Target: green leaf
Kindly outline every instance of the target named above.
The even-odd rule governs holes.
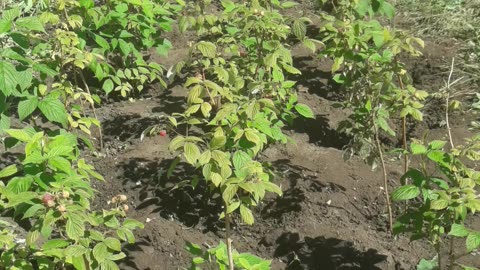
[[[117,251],[121,251],[121,244],[119,240],[115,238],[109,237],[102,242],[104,243],[111,249]]]
[[[435,150],[439,150],[443,149],[444,145],[445,147],[446,141],[434,140],[435,141],[430,142],[428,146],[429,148],[430,149]]]
[[[20,194],[29,190],[34,180],[31,176],[26,176],[24,177],[16,177],[9,181],[7,185],[7,189],[15,193],[16,194]]]
[[[202,41],[198,43],[197,42],[197,47],[200,51],[204,57],[213,58],[216,56],[216,45],[210,42]]]
[[[233,162],[235,169],[239,170],[242,168],[252,160],[250,156],[246,153],[244,151],[238,150],[240,151],[236,151],[233,156]]]
[[[85,227],[84,223],[81,217],[77,215],[79,214],[69,213],[66,225],[66,230],[67,236],[71,239],[77,240],[81,237],[83,237],[85,231]]]
[[[52,69],[48,66],[44,64],[39,64],[35,63],[34,65],[33,63],[33,69],[46,75],[50,77],[56,76],[58,73],[58,72]]]
[[[79,257],[86,253],[88,250],[84,247],[80,245],[72,245],[65,249],[65,254],[66,256],[75,257]],[[83,257],[82,260],[83,262]]]
[[[65,126],[66,126],[67,120],[67,114],[66,110],[64,106],[60,100],[56,99],[48,98],[39,102],[38,106],[40,110],[45,116],[48,120],[53,122],[57,122]]]
[[[0,34],[6,33],[6,32],[10,31],[10,30],[12,26],[12,21],[8,20],[4,18],[3,17],[0,21]]]
[[[416,270],[437,270],[438,268],[438,260],[436,255],[432,260],[428,260],[422,259],[419,263],[416,268]]]
[[[7,134],[16,139],[23,142],[28,142],[30,141],[32,137],[31,136],[26,130],[18,129],[8,129],[10,130],[6,130]]]
[[[430,208],[434,210],[441,210],[447,208],[449,204],[449,201],[445,199],[439,199],[431,202]]]
[[[90,9],[90,8],[94,7],[94,1],[92,0],[79,0],[80,6],[86,8],[86,9]]]
[[[22,17],[24,18],[19,18],[15,23],[17,26],[25,28],[29,30],[34,31],[45,32],[45,30],[41,21],[36,17]]]
[[[427,148],[423,145],[415,143],[411,143],[410,147],[412,152],[412,154],[416,155],[423,154],[427,153]]]
[[[282,192],[283,193],[280,187],[277,185],[273,183],[269,182],[261,182],[265,190],[271,192],[275,193],[280,196],[282,196]]]
[[[200,246],[196,244],[192,243],[188,241],[186,243],[185,249],[191,254],[195,256],[199,256],[203,255],[203,252]]]
[[[210,148],[213,149],[218,149],[224,146],[226,142],[226,136],[216,136],[211,140],[210,144]]]
[[[229,204],[232,199],[233,199],[237,192],[238,188],[238,186],[236,185],[228,185],[225,189],[222,194],[223,199],[225,203]]]
[[[208,163],[209,161],[210,163],[211,157],[211,152],[210,150],[206,150],[206,151],[202,153],[198,159],[198,161],[202,166]]]
[[[117,230],[117,234],[119,238],[125,241],[129,241],[127,242],[131,244],[135,243],[135,237],[131,231],[128,229],[122,228]]]
[[[43,243],[42,249],[46,249],[61,248],[66,247],[70,245],[71,245],[71,243],[63,239],[54,239],[47,241],[44,245]]]
[[[309,118],[315,118],[313,111],[310,108],[310,107],[304,104],[297,104],[296,106],[295,104],[295,109],[298,113],[304,117]]]
[[[106,94],[108,94],[113,91],[114,87],[114,84],[112,80],[110,79],[106,79],[103,84],[102,89],[104,90]]]
[[[294,34],[298,39],[302,40],[305,38],[307,31],[307,27],[305,23],[301,20],[295,20],[292,27],[292,30]]]
[[[0,135],[2,135],[5,131],[5,130],[9,129],[11,125],[10,118],[4,114],[1,114],[0,112]]]
[[[108,50],[110,49],[110,45],[108,41],[106,39],[99,35],[95,34],[94,35],[94,39],[97,44],[102,48],[106,50]]]
[[[251,210],[242,204],[240,206],[240,214],[242,219],[244,223],[248,225],[252,225],[254,222],[254,218],[252,213]]]
[[[467,236],[466,243],[467,250],[468,252],[472,252],[475,248],[476,249],[480,247],[480,233],[478,232],[472,232]]]
[[[197,145],[193,143],[189,142],[186,142],[184,146],[184,155],[188,163],[193,164],[191,165],[195,164],[197,160],[200,155],[200,151]]]
[[[17,84],[17,72],[15,68],[11,63],[4,61],[0,61],[0,90],[4,95],[8,97],[13,91],[16,88]]]
[[[31,84],[33,78],[31,69],[28,69],[23,71],[17,72],[17,82],[20,87],[21,91],[23,91],[32,85]]]
[[[35,97],[31,97],[31,98],[19,102],[18,106],[18,110],[19,118],[21,121],[25,119],[27,117],[34,112],[38,105],[38,99]]]
[[[0,171],[0,178],[8,177],[15,174],[18,170],[15,164],[11,165],[10,165],[4,168]]]
[[[128,43],[122,39],[119,40],[119,45],[120,49],[124,56],[128,56],[130,54],[131,50],[130,43]]]
[[[384,1],[383,0],[381,10],[382,8],[382,13],[390,19],[393,19],[395,15],[395,9],[392,4],[391,4],[386,1]]]
[[[133,219],[128,218],[124,221],[123,226],[123,227],[131,230],[138,228],[142,229],[144,228],[144,224],[138,221]]]
[[[342,56],[340,57],[336,57],[334,60],[334,64],[332,65],[331,72],[333,73],[339,70],[344,61],[344,57]]]
[[[298,3],[291,1],[287,1],[281,4],[282,8],[290,8],[295,6],[299,4]]]
[[[97,261],[101,263],[101,262],[105,261],[110,254],[110,253],[108,250],[108,246],[104,243],[103,242],[95,245],[95,246],[92,253],[94,257]]]
[[[417,187],[413,185],[405,185],[395,190],[392,194],[392,200],[397,201],[405,200],[409,200],[414,198],[420,195],[420,189]]]
[[[101,263],[100,264],[100,269],[105,270],[119,270],[119,268],[117,264],[113,261],[108,259],[106,260],[105,260]]]
[[[453,224],[449,233],[448,234],[448,235],[458,237],[466,237],[471,232],[462,224]]]

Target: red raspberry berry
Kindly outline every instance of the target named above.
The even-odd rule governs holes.
[[[160,136],[165,137],[167,134],[168,133],[164,130],[161,130],[159,133]]]
[[[42,198],[42,201],[45,206],[49,207],[53,207],[55,204],[54,202],[55,198],[52,194],[48,193],[45,193]]]

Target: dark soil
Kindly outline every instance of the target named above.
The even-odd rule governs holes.
[[[414,269],[421,258],[432,258],[434,253],[427,243],[420,241],[410,242],[407,236],[390,237],[386,229],[387,220],[382,173],[374,171],[359,158],[344,160],[343,149],[349,139],[336,131],[337,124],[346,117],[346,113],[331,106],[339,96],[329,73],[330,63],[311,56],[303,47],[294,48],[295,62],[304,74],[298,78],[300,102],[308,104],[315,112],[317,118],[310,120],[299,119],[287,132],[297,144],[275,145],[262,154],[261,159],[270,162],[278,176],[277,180],[285,194],[281,197],[270,196],[255,212],[256,223],[249,227],[235,219],[234,247],[241,252],[249,252],[273,260],[272,269],[369,269]],[[157,136],[141,138],[142,131],[152,125],[164,123],[160,116],[181,111],[187,91],[179,83],[162,92],[153,90],[143,95],[149,98],[105,104],[96,111],[104,127],[105,158],[91,158],[98,171],[105,176],[106,182],[95,185],[100,192],[96,202],[98,208],[105,206],[110,198],[118,194],[127,194],[130,205],[129,215],[145,223],[145,229],[137,232],[137,244],[126,246],[127,258],[123,261],[121,269],[154,270],[180,269],[189,266],[191,257],[184,249],[186,241],[212,247],[224,238],[224,224],[218,219],[220,212],[218,194],[211,194],[201,185],[194,190],[188,187],[173,189],[180,181],[190,179],[194,173],[190,167],[180,164],[170,179],[165,175],[174,156],[168,151],[169,140],[176,135],[172,132],[166,137]],[[444,63],[456,52],[447,46],[428,43],[425,56],[408,64],[417,86],[432,91],[441,86],[445,77]],[[440,106],[432,106],[426,125],[411,125],[412,135],[421,136],[427,130],[432,138],[445,138],[446,131],[439,124],[443,116]],[[168,58],[152,59],[168,66],[186,58],[188,38],[177,33],[171,37],[175,47]],[[454,138],[459,141],[470,134],[465,124],[470,120],[455,114],[452,121]],[[397,186],[403,165],[396,159],[388,162],[390,190]],[[480,267],[480,256],[466,257],[468,263]],[[478,218],[472,225],[480,230]]]
[[[296,144],[276,145],[263,152],[261,159],[270,162],[277,172],[278,182],[285,194],[281,197],[270,197],[255,211],[256,223],[251,227],[240,224],[239,219],[234,234],[234,245],[237,250],[252,253],[273,260],[273,269],[414,269],[420,259],[433,257],[434,251],[423,241],[410,242],[406,236],[390,237],[386,230],[387,220],[381,173],[372,171],[362,160],[355,158],[345,161],[343,157],[343,149],[349,139],[336,131],[337,124],[346,117],[346,113],[331,106],[338,96],[328,73],[330,63],[312,58],[304,48],[294,48],[296,63],[304,74],[298,78],[300,101],[309,105],[315,112],[317,118],[310,120],[299,119],[287,133],[295,140]],[[113,196],[120,193],[128,194],[131,206],[130,215],[145,223],[146,227],[137,233],[138,242],[134,245],[127,246],[128,258],[122,263],[122,269],[178,269],[189,266],[191,257],[184,249],[186,240],[211,247],[223,239],[224,231],[223,224],[218,219],[220,212],[218,194],[211,194],[201,186],[194,190],[188,187],[173,189],[180,181],[190,179],[194,172],[187,166],[180,165],[170,179],[165,176],[173,157],[168,150],[169,139],[176,135],[146,137],[140,141],[142,131],[153,124],[163,124],[159,116],[181,110],[186,90],[178,84],[164,92],[150,92],[147,99],[106,104],[98,110],[105,130],[106,158],[94,159],[95,166],[108,180],[97,188],[101,191],[97,203],[100,208]],[[426,54],[423,59],[413,61],[413,72],[422,72],[416,86],[426,87],[443,78],[442,63],[437,60],[435,55]],[[466,126],[467,120],[462,115],[453,115],[453,136],[459,140],[470,134]],[[445,136],[445,129],[440,127],[432,128],[428,124],[412,125],[415,135],[428,130],[431,138],[441,138]],[[391,189],[397,186],[402,169],[399,161],[392,160],[388,164]],[[186,56],[185,49],[176,49],[169,58],[169,63]],[[437,106],[431,121],[440,121],[442,114]],[[478,257],[471,256],[468,263],[480,266]]]

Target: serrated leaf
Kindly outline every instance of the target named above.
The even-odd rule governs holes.
[[[462,224],[453,224],[449,233],[448,234],[448,235],[458,237],[465,237],[471,232]]]
[[[112,80],[110,79],[106,79],[103,84],[102,86],[103,92],[104,90],[106,94],[108,94],[113,91],[114,87],[114,84]]]
[[[449,204],[449,201],[445,199],[439,199],[431,202],[430,208],[434,210],[441,210],[447,208]]]
[[[33,31],[45,32],[44,26],[43,25],[39,18],[35,17],[22,17],[24,18],[19,18],[15,23],[16,25],[27,29]]]
[[[66,256],[75,257],[79,257],[86,253],[88,250],[84,247],[80,245],[71,245],[65,249],[65,254]],[[83,262],[83,257],[82,260]]]
[[[8,177],[15,174],[18,170],[15,164],[13,164],[6,167],[1,170],[0,171],[0,178]]]
[[[244,151],[238,150],[240,151],[236,151],[233,156],[233,162],[235,169],[239,170],[242,168],[252,160],[250,156],[246,153]]]
[[[480,233],[478,232],[472,232],[467,236],[466,243],[467,250],[468,252],[472,252],[475,248],[476,249],[480,247]]]
[[[0,113],[0,135],[3,135],[7,129],[9,129],[11,125],[10,117],[9,117],[4,114]]]
[[[275,193],[280,196],[282,196],[283,193],[280,187],[277,185],[273,183],[269,182],[262,182],[262,184],[265,190],[271,192]]]
[[[405,200],[409,200],[414,198],[420,195],[420,189],[417,187],[413,185],[405,185],[395,190],[392,194],[392,200],[397,201]]]
[[[280,5],[284,8],[290,8],[295,6],[299,4],[298,3],[291,1],[287,1],[285,2],[284,2]]]
[[[208,117],[210,114],[211,109],[212,111],[212,107],[210,103],[206,102],[202,103],[201,107],[201,111],[204,117]]]
[[[101,263],[102,262],[106,260],[109,255],[108,247],[105,243],[101,242],[94,246],[92,254],[97,261]]]
[[[254,222],[254,217],[251,210],[242,204],[240,206],[240,214],[242,219],[244,223],[248,225],[252,225]]]
[[[71,239],[77,240],[81,237],[83,237],[85,231],[85,227],[84,223],[81,218],[76,214],[71,213],[67,218],[66,229],[67,236]]]
[[[134,219],[127,218],[124,222],[123,225],[123,227],[131,230],[138,228],[142,229],[144,228],[144,224],[141,222]]]
[[[222,197],[225,203],[229,204],[232,199],[233,199],[237,192],[238,188],[238,186],[236,185],[228,185],[225,189],[222,194]]]
[[[18,105],[18,110],[19,118],[21,121],[25,119],[27,117],[34,112],[38,105],[38,99],[35,97],[33,97],[26,100],[20,101]]]
[[[198,159],[199,164],[202,166],[208,163],[209,161],[210,163],[211,157],[211,152],[210,150],[206,150],[206,151],[202,153]]]
[[[20,141],[25,142],[29,142],[31,139],[32,138],[30,134],[26,130],[18,129],[8,129],[6,131],[8,135]]]
[[[427,153],[427,148],[423,145],[415,143],[412,143],[410,146],[412,154],[416,155],[423,154]]]
[[[44,64],[40,64],[37,63],[33,64],[33,69],[46,75],[50,77],[56,76],[58,73],[58,72],[52,69],[46,65]]]
[[[11,63],[4,61],[0,61],[0,92],[4,94],[4,95],[8,97],[13,91],[17,85],[17,77],[16,79],[17,72],[15,68]]]
[[[67,113],[63,103],[59,101],[61,100],[56,99],[48,98],[43,100],[38,103],[38,107],[45,117],[50,121],[59,123],[65,126],[66,126],[67,120]]]
[[[184,146],[184,155],[187,161],[188,162],[193,165],[194,164],[195,164],[197,160],[200,155],[200,151],[197,145],[193,143],[189,142],[186,142]]]
[[[210,148],[213,149],[218,149],[224,146],[226,142],[226,136],[216,136],[211,140],[210,144]]]
[[[304,117],[309,118],[315,118],[313,111],[310,108],[310,107],[304,104],[297,104],[296,106],[295,104],[295,109],[298,113]]]
[[[196,44],[199,51],[201,52],[203,56],[210,58],[214,58],[216,55],[216,45],[210,42],[202,41]]]
[[[430,149],[435,150],[439,150],[443,149],[444,145],[445,147],[446,141],[434,140],[435,141],[430,142],[428,146],[429,146]]]
[[[56,248],[61,248],[66,247],[70,245],[71,245],[71,243],[63,239],[51,239],[53,240],[48,240],[47,242],[43,244],[42,249],[47,249],[45,250]]]
[[[307,28],[305,23],[303,21],[299,20],[295,20],[292,27],[292,30],[294,34],[298,39],[303,40],[305,37],[307,32]]]
[[[116,251],[121,251],[121,244],[119,240],[115,238],[111,237],[108,237],[103,241],[107,246],[109,248]]]

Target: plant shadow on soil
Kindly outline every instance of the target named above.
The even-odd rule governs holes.
[[[352,242],[335,238],[326,238],[322,236],[314,238],[306,237],[302,240],[298,233],[287,232],[282,234],[276,241],[277,247],[274,253],[275,257],[287,257],[289,263],[286,269],[291,270],[315,269],[330,270],[345,270],[349,269],[370,270],[382,270],[375,265],[386,260],[387,256],[379,254],[376,249],[370,249],[365,252],[357,250]]]
[[[331,64],[326,61],[316,59],[311,56],[299,56],[294,58],[295,65],[301,72],[301,74],[293,78],[297,83],[297,85],[301,85],[307,88],[309,94],[315,95],[331,101],[340,101],[344,99],[341,90],[341,86],[333,80],[333,75],[330,69]]]
[[[300,117],[296,119],[293,125],[293,130],[297,133],[306,133],[309,137],[309,142],[323,147],[330,147],[335,148],[340,150],[344,150],[345,146],[349,144],[350,139],[347,135],[343,133],[338,131],[330,126],[329,120],[326,115],[316,115],[314,119]]]
[[[208,231],[216,232],[221,224],[218,218],[221,211],[221,197],[210,192],[204,181],[200,181],[195,188],[185,182],[189,182],[195,174],[192,168],[183,163],[178,164],[172,172],[171,177],[168,177],[168,170],[174,159],[166,159],[159,162],[138,158],[128,159],[128,162],[120,164],[123,174],[122,179],[124,187],[129,188],[138,193],[140,202],[136,208],[137,210],[148,208],[150,212],[157,213],[162,217],[168,220],[176,219],[187,227],[193,227],[200,226],[205,232]],[[183,187],[181,183],[186,183]]]

